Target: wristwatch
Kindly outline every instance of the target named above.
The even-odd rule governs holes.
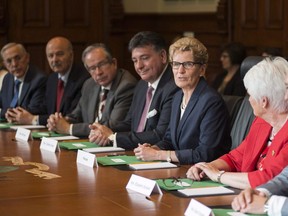
[[[221,183],[221,177],[225,172],[226,171],[223,170],[219,171],[219,172],[217,176],[217,182]]]
[[[166,157],[167,162],[171,162],[172,161],[171,156],[171,151],[167,151],[167,159]]]

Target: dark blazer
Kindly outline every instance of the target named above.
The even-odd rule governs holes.
[[[222,98],[215,90],[208,86],[208,85],[204,78],[201,78],[194,91],[191,97],[181,120],[180,119],[180,115],[181,111],[180,108],[182,101],[183,94],[180,90],[174,97],[172,104],[171,118],[169,126],[163,140],[157,143],[157,146],[161,149],[174,150],[178,159],[181,164],[193,164],[204,161],[207,162],[211,161],[226,153],[230,150],[231,144],[229,125],[229,113]]]
[[[82,86],[86,79],[90,78],[90,75],[82,64],[80,65],[73,64],[71,71],[69,75],[67,83],[64,89],[64,92],[60,107],[60,112],[65,115],[73,111],[76,106],[77,105],[81,95],[81,90]],[[39,115],[39,123],[43,125],[47,125],[47,120],[50,114],[52,114],[56,112],[57,89],[58,77],[58,73],[53,73],[49,75],[46,86],[46,96],[45,94],[46,103],[42,105],[46,111],[44,115]]]
[[[102,118],[98,121],[99,123],[107,126],[113,130],[125,117],[130,107],[133,95],[134,89],[137,83],[137,79],[127,71],[122,69],[119,69],[107,96],[105,107],[103,111]],[[82,90],[82,95],[78,104],[71,114],[68,114],[69,122],[74,123],[72,131],[72,134],[78,136],[88,136],[90,131],[89,124],[93,123],[97,117],[96,112],[98,112],[99,94],[101,90],[101,86],[96,83],[93,78],[89,78],[84,84]]]
[[[143,109],[145,105],[145,97],[148,86],[148,82],[141,80],[139,81],[134,91],[134,94],[131,106],[127,115],[124,121],[116,127],[117,128],[113,131],[118,132],[116,136],[117,146],[127,149],[132,149],[137,147],[138,143],[150,143],[154,144],[161,140],[164,135],[169,123],[170,119],[171,105],[172,99],[174,95],[179,89],[176,85],[174,81],[173,74],[170,65],[168,65],[158,84],[157,88],[154,94],[150,107],[149,112],[155,110],[154,115],[147,119],[146,126],[143,132],[137,133],[137,128],[140,121]]]
[[[246,91],[242,78],[240,74],[240,70],[239,68],[232,78],[227,84],[224,90],[223,96],[224,95],[231,95],[240,96],[244,96],[246,95]],[[215,81],[214,81],[212,86],[217,90],[220,86],[222,82],[227,74],[227,71],[225,71],[225,72],[216,77]]]
[[[286,198],[281,210],[282,215],[288,215],[288,166],[286,166],[281,173],[267,183],[258,187],[259,188],[264,188],[269,191],[272,195],[283,196],[287,197]]]
[[[46,111],[42,109],[42,105],[44,100],[46,80],[44,73],[34,66],[30,65],[29,64],[29,68],[26,73],[22,88],[21,94],[17,105],[27,110],[33,114],[40,114]],[[0,95],[0,107],[2,108],[1,113],[1,118],[5,118],[5,114],[7,110],[10,106],[10,104],[13,98],[14,86],[14,77],[11,73],[7,73],[4,78]]]

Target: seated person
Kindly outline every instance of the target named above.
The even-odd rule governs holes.
[[[245,96],[246,92],[240,73],[240,66],[242,62],[245,58],[246,56],[246,52],[245,48],[242,44],[233,42],[235,43],[230,43],[224,46],[221,51],[221,56],[220,58],[224,72],[219,75],[215,78],[215,80],[212,85],[220,93],[223,95]]]
[[[116,146],[131,150],[137,147],[138,143],[153,142],[157,142],[161,140],[168,126],[170,120],[171,106],[172,99],[175,93],[179,90],[174,81],[171,67],[168,63],[166,48],[166,43],[163,37],[155,32],[145,31],[138,33],[132,37],[129,43],[129,50],[131,53],[135,69],[141,78],[140,80],[135,88],[131,106],[125,118],[113,131],[104,125],[96,123],[91,126],[90,141],[102,145],[107,145],[112,141],[114,146]],[[145,95],[147,96],[145,100]]]
[[[14,122],[22,124],[45,125],[47,124],[47,120],[50,114],[54,114],[56,112],[60,112],[64,115],[71,112],[76,106],[78,102],[81,95],[81,89],[84,82],[88,77],[89,79],[89,74],[86,70],[83,65],[78,65],[74,63],[74,57],[73,48],[71,42],[66,38],[57,36],[49,40],[46,46],[46,54],[48,62],[50,67],[53,72],[49,76],[46,85],[46,90],[45,97],[43,96],[45,99],[41,106],[44,111],[45,112],[39,115],[35,115],[35,113],[30,113],[29,110],[25,110],[23,107],[14,109],[10,114],[10,115]]]
[[[57,112],[49,117],[47,126],[50,131],[55,131],[59,133],[69,134],[77,136],[88,136],[90,132],[89,124],[96,122],[105,125],[114,129],[124,118],[129,109],[132,100],[134,88],[137,82],[136,78],[131,75],[128,71],[117,68],[117,60],[113,57],[109,48],[105,45],[101,43],[97,43],[89,46],[83,51],[82,60],[84,64],[91,76],[83,85],[81,98],[76,108],[69,114],[65,118]]]
[[[212,180],[237,188],[243,189],[249,187],[253,188],[268,181],[281,172],[284,167],[288,164],[288,127],[287,116],[288,114],[287,103],[284,99],[286,90],[285,81],[288,71],[288,63],[284,58],[278,57],[274,59],[267,58],[251,68],[244,77],[244,83],[249,95],[249,100],[256,117],[245,140],[236,148],[220,158],[209,163],[202,162],[194,165],[187,171],[187,177],[196,180],[200,180],[207,176]]]
[[[288,216],[288,165],[282,172],[274,178],[267,183],[256,188],[257,189],[248,188],[243,191],[236,197],[234,199],[232,203],[232,207],[235,211],[239,211],[243,213],[248,213],[259,214],[268,213],[269,216],[275,216],[279,215]]]
[[[43,72],[34,66],[30,64],[30,56],[22,44],[14,43],[8,43],[2,48],[1,53],[4,65],[8,72],[5,76],[3,80],[0,98],[1,118],[6,118],[10,122],[15,122],[16,120],[14,116],[14,109],[26,109],[30,112],[34,114],[40,114],[46,111],[40,108],[45,100],[43,100],[45,93],[46,77]]]
[[[206,47],[202,43],[196,39],[191,37],[185,37],[178,40],[170,46],[169,50],[170,60],[176,84],[183,91],[178,91],[175,95],[172,102],[171,118],[169,126],[162,141],[159,142],[152,146],[148,143],[141,144],[134,150],[135,156],[139,159],[146,161],[155,160],[165,160],[174,162],[178,162],[182,164],[193,164],[202,161],[211,161],[220,156],[226,153],[230,150],[231,143],[229,125],[229,114],[221,95],[216,92],[213,88],[209,87],[204,77],[208,60],[208,55]]]

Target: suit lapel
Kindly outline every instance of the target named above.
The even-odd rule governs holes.
[[[97,115],[96,114],[98,111],[98,106],[99,94],[101,90],[101,87],[99,85],[95,84],[94,83],[94,88],[92,88],[90,100],[90,103],[88,103],[92,105],[88,106],[88,111],[87,109],[88,114],[88,118],[89,120],[93,120],[94,123],[95,120]]]

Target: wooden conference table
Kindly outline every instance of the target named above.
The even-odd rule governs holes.
[[[39,215],[43,216],[50,215],[94,215],[135,215],[139,216],[144,215],[183,215],[191,199],[183,197],[176,196],[172,193],[163,191],[163,195],[153,194],[148,198],[139,193],[127,190],[126,186],[130,178],[132,173],[148,178],[153,179],[175,177],[184,177],[188,167],[182,166],[178,168],[138,171],[126,171],[118,169],[114,167],[99,167],[90,168],[76,163],[77,152],[73,151],[64,150],[54,153],[44,151],[39,148],[40,144],[40,140],[32,140],[27,143],[14,140],[15,135],[15,131],[11,129],[0,130],[0,166],[9,169],[17,169],[9,172],[0,172],[0,216],[21,215]],[[235,195],[226,195],[223,196],[198,197],[197,200],[208,206],[213,207],[229,205]],[[43,173],[35,172],[40,166]]]

